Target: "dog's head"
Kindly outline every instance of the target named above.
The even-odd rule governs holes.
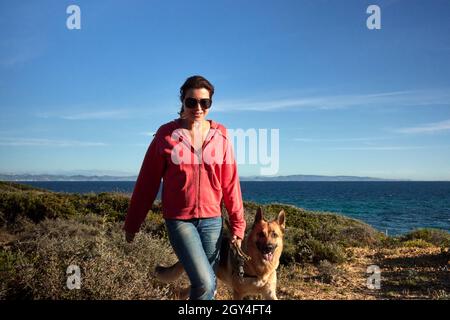
[[[258,208],[249,238],[250,243],[248,244],[253,247],[252,249],[254,255],[256,253],[262,256],[263,261],[267,262],[271,262],[275,259],[278,259],[281,254],[283,246],[283,239],[285,228],[285,213],[282,209],[279,213],[277,218],[271,221],[267,221],[264,219],[262,209]]]

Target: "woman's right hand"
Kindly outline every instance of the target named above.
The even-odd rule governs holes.
[[[126,232],[125,235],[126,240],[128,243],[132,243],[134,239],[135,235],[135,233]]]

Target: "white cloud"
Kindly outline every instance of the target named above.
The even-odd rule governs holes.
[[[88,147],[107,146],[107,144],[100,142],[93,142],[70,140],[55,140],[49,139],[27,138],[0,138],[0,146],[32,146],[41,147],[45,146],[56,147]]]
[[[384,140],[391,139],[393,138],[383,137],[358,137],[356,138],[294,138],[293,141],[306,142],[352,142],[356,141],[361,142],[367,142],[379,140]]]
[[[131,118],[132,110],[130,109],[118,109],[114,110],[101,110],[84,112],[72,113],[73,114],[67,113],[65,114],[49,112],[40,112],[35,114],[36,117],[47,119],[51,118],[55,118],[67,120],[114,120],[127,119]]]
[[[421,91],[397,91],[380,93],[362,94],[333,95],[325,96],[309,96],[279,99],[256,99],[219,101],[215,103],[214,111],[223,112],[249,111],[268,112],[282,110],[293,110],[306,108],[319,109],[336,109],[356,107],[372,106],[376,107],[389,106],[395,107],[400,106],[420,106],[450,104],[450,90],[423,90]]]
[[[60,116],[60,118],[68,120],[92,120],[115,119],[122,119],[129,118],[129,112],[126,110],[114,110],[110,111],[104,111],[88,112],[69,115],[64,115]]]
[[[348,151],[397,151],[408,150],[425,149],[442,148],[442,146],[372,146],[368,147],[338,147],[324,148],[327,150]]]
[[[413,127],[400,128],[393,131],[395,131],[401,133],[409,134],[420,133],[432,133],[442,131],[450,130],[450,120],[446,120],[444,121],[429,123]]]

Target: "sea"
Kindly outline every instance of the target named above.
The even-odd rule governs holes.
[[[326,182],[322,181],[310,182],[241,181],[241,188],[244,201],[251,201],[264,204],[273,203],[280,203],[292,205],[310,210],[335,213],[360,220],[389,235],[400,235],[419,228],[437,228],[450,232],[450,182],[418,182],[390,181]],[[134,181],[22,181],[22,183],[58,192],[81,193],[119,192],[129,194],[133,193]]]

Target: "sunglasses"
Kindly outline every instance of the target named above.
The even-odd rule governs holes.
[[[194,98],[186,98],[184,101],[185,106],[190,109],[196,108],[198,103],[200,103],[201,108],[204,109],[208,109],[210,108],[212,104],[212,100],[210,99],[200,99],[198,100]]]

